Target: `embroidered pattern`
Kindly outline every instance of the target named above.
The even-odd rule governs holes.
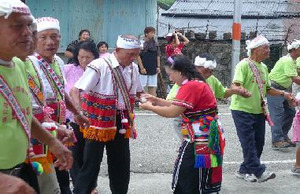
[[[58,92],[64,101],[64,84],[63,79],[62,77],[57,75],[55,71],[51,68],[50,64],[39,55],[36,53],[35,52],[35,56],[38,60],[40,66],[46,76],[47,80],[48,78],[49,83],[54,83],[52,84],[50,84],[54,92]],[[53,85],[54,85],[56,89],[53,88]]]

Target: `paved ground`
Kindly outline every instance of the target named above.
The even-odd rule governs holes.
[[[172,119],[167,119],[145,111],[137,111],[138,140],[131,140],[131,179],[129,187],[129,194],[165,194],[172,193],[170,188],[173,165],[177,154],[177,149],[179,144],[179,140],[174,131],[172,123]],[[220,113],[220,119],[226,131],[226,149],[224,159],[224,168],[223,177],[222,194],[254,194],[258,193],[267,194],[278,194],[276,193],[293,194],[300,193],[300,178],[290,174],[290,169],[295,161],[295,148],[290,148],[284,152],[271,150],[271,139],[270,128],[267,126],[266,135],[266,142],[262,158],[262,162],[266,164],[269,171],[274,171],[278,177],[265,183],[249,183],[234,177],[234,173],[238,168],[239,164],[242,160],[242,154],[240,146],[229,110],[227,105],[219,105]],[[104,158],[98,180],[98,189],[101,194],[110,194],[107,173],[106,157]]]

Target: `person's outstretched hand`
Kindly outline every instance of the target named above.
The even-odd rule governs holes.
[[[153,106],[151,102],[147,101],[143,103],[139,103],[139,107],[144,109],[147,110],[151,110],[149,109]]]
[[[66,148],[63,144],[56,139],[52,139],[54,140],[52,142],[48,144],[50,151],[54,154],[57,159],[55,163],[54,162],[55,167],[58,167],[60,171],[61,170],[67,170],[71,169],[73,163],[73,159],[71,151]]]

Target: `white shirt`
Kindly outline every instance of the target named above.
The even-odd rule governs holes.
[[[92,92],[102,96],[113,97],[117,92],[118,100],[117,109],[125,109],[125,106],[122,94],[121,93],[118,88],[115,88],[113,80],[113,75],[108,65],[102,57],[91,62],[87,67],[82,77],[75,83],[74,87],[75,87],[88,93]],[[131,97],[133,97],[139,92],[144,92],[139,78],[138,66],[134,63],[126,67],[122,67],[117,60],[114,54],[109,54],[108,59],[112,62],[112,66],[120,69],[128,89]]]

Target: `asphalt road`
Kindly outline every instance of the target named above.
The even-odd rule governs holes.
[[[172,119],[164,118],[150,112],[137,110],[136,113],[136,121],[138,132],[138,138],[135,140],[131,140],[131,179],[128,193],[133,194],[164,194],[172,193],[170,188],[173,166],[175,159],[177,155],[177,151],[180,141],[176,135],[173,126]],[[242,153],[240,145],[229,109],[227,105],[219,105],[220,119],[225,130],[226,146],[224,158],[223,181],[222,189],[221,193],[228,194],[240,194],[269,193],[275,194],[279,193],[292,194],[300,193],[300,177],[294,176],[290,174],[290,170],[295,160],[295,148],[288,148],[285,152],[272,150],[271,145],[271,135],[269,125],[266,129],[266,140],[264,150],[262,157],[262,162],[266,164],[268,171],[274,171],[278,176],[273,180],[263,183],[249,183],[235,178],[234,174],[242,160]],[[106,158],[104,158],[101,167],[98,182],[98,188],[99,193],[104,194],[110,193],[107,172]]]

